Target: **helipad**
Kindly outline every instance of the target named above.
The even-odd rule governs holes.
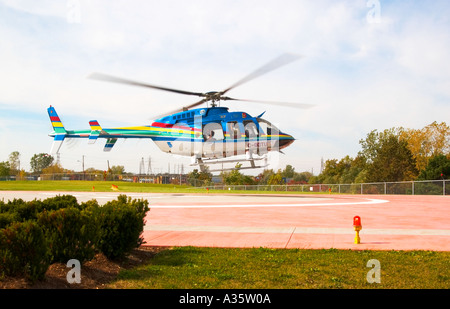
[[[143,198],[149,201],[150,211],[147,216],[143,237],[147,246],[196,246],[231,247],[303,248],[326,249],[330,248],[362,250],[423,250],[450,251],[450,196],[351,195],[285,195],[181,194],[124,193],[133,198]],[[116,198],[121,192],[48,192],[0,191],[0,198],[7,200],[15,197],[30,200],[35,198],[42,199],[59,194],[72,194],[81,202],[96,198],[101,204]],[[361,244],[353,244],[355,234],[352,224],[353,216],[360,216],[362,221]]]

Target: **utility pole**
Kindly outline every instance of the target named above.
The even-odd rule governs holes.
[[[143,175],[145,172],[144,159],[142,156],[139,169],[139,175]]]
[[[82,166],[83,176],[83,180],[85,180],[85,174],[84,161],[85,155],[82,155]]]
[[[147,174],[150,175],[152,174],[151,159],[151,158],[149,155],[148,162],[148,167]]]

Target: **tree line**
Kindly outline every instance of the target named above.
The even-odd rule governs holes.
[[[266,169],[256,176],[251,176],[243,174],[239,169],[242,165],[238,163],[232,171],[227,172],[223,171],[220,175],[223,183],[227,185],[272,185],[295,184],[307,184],[312,176],[313,177],[312,173],[306,171],[304,172],[296,172],[294,167],[292,165],[288,165],[283,169],[276,171],[272,169]],[[196,169],[189,173],[187,179],[188,183],[193,186],[206,186],[211,185],[213,176],[206,167],[206,171],[199,171]]]
[[[20,154],[18,151],[14,151],[8,156],[8,160],[0,162],[0,177],[16,176],[17,177],[22,178],[29,174],[33,175],[46,174],[71,173],[77,173],[74,171],[63,168],[59,163],[55,162],[54,157],[46,153],[35,154],[31,157],[30,162],[31,171],[28,174],[24,169],[20,167]],[[126,174],[124,166],[120,165],[114,165],[109,168],[107,174],[122,175]],[[84,173],[101,174],[105,172],[101,170],[93,168],[87,168]]]
[[[450,127],[444,122],[440,123],[434,122],[421,129],[409,129],[401,127],[396,127],[380,131],[374,130],[367,134],[366,138],[359,141],[361,149],[355,158],[347,156],[339,160],[335,159],[327,160],[321,174],[309,180],[313,183],[359,183],[382,182],[393,182],[419,180],[437,180],[448,179],[450,175]]]

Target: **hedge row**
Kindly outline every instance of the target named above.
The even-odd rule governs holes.
[[[6,275],[15,276],[24,276],[32,281],[39,280],[43,278],[50,264],[57,262],[67,263],[69,259],[77,259],[82,263],[92,259],[96,253],[101,252],[109,259],[119,259],[143,243],[142,232],[145,223],[144,219],[148,209],[148,200],[133,200],[124,195],[101,206],[94,200],[79,204],[74,196],[63,195],[43,200],[35,200],[28,202],[18,199],[6,202],[0,201],[0,278]]]

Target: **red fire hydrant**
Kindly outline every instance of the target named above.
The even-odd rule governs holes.
[[[355,245],[356,244],[360,244],[360,239],[359,232],[362,228],[361,222],[361,218],[359,216],[355,216],[353,219],[353,226],[356,233],[354,240]]]

